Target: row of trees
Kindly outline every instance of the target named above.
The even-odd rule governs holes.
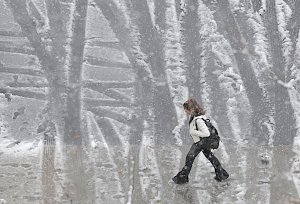
[[[254,145],[271,147],[281,145],[292,145],[296,134],[295,114],[290,96],[291,90],[299,90],[298,75],[299,60],[297,43],[299,36],[299,14],[296,12],[300,5],[298,1],[274,0],[270,1],[250,0],[242,0],[237,3],[227,0],[172,0],[162,1],[140,0],[120,1],[96,0],[92,3],[86,0],[42,1],[47,11],[45,16],[35,1],[6,0],[8,6],[11,10],[15,20],[21,26],[22,34],[4,32],[5,35],[26,37],[30,43],[29,50],[17,45],[4,45],[6,51],[35,55],[39,61],[41,72],[30,70],[2,67],[2,72],[38,76],[44,76],[48,83],[47,96],[39,93],[17,91],[20,84],[2,91],[23,96],[28,96],[48,100],[43,124],[55,124],[56,137],[63,145],[62,153],[67,169],[78,169],[74,173],[70,173],[68,179],[81,188],[70,188],[68,192],[74,192],[74,199],[82,199],[87,191],[83,186],[79,175],[84,175],[82,146],[84,141],[88,139],[82,123],[83,109],[92,112],[107,142],[112,146],[121,142],[117,135],[112,133],[112,124],[106,119],[111,118],[130,127],[130,144],[135,147],[127,155],[134,155],[141,151],[145,131],[150,131],[154,137],[148,145],[169,144],[182,144],[184,137],[181,133],[185,117],[180,105],[187,97],[187,89],[190,96],[194,96],[207,106],[209,114],[214,117],[225,141],[235,135],[227,99],[234,98],[238,101],[245,97],[251,108],[251,124],[247,125],[240,122],[240,127],[251,127],[251,131],[244,138]],[[115,67],[124,65],[105,61],[101,57],[94,59],[84,54],[86,43],[86,25],[88,8],[92,6],[97,8],[104,16],[118,39],[117,43],[97,41],[97,46],[118,49],[127,55],[135,77],[133,83],[116,82],[114,83],[96,82],[81,78],[84,63]],[[82,93],[83,87],[109,95],[114,101],[84,99]],[[134,88],[134,105],[112,89],[121,87]],[[113,107],[124,107],[135,113],[129,119],[113,111]],[[134,168],[137,173],[140,166],[131,166],[125,160],[118,165],[128,168]],[[273,162],[280,166],[290,166],[287,160]],[[242,119],[248,113],[241,111],[234,116]],[[48,182],[52,179],[53,175],[45,172]],[[271,150],[267,151],[276,159],[276,154]],[[100,108],[104,106],[111,106],[111,110]],[[136,164],[140,159],[134,156]],[[178,161],[172,161],[176,167]],[[124,190],[127,183],[123,182]]]

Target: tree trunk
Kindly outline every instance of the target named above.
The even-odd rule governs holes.
[[[142,0],[132,0],[132,10],[129,12],[137,14],[132,18],[136,24],[141,35],[141,50],[146,54],[150,64],[154,79],[155,83],[154,92],[154,98],[153,105],[154,103],[155,133],[155,139],[158,144],[169,142],[168,137],[172,135],[172,131],[176,125],[177,118],[168,83],[166,83],[167,79],[165,70],[164,51],[162,36],[153,25],[151,19],[149,8],[146,1]],[[156,6],[156,13],[159,14],[156,22],[160,25],[159,29],[161,33],[165,31],[165,14],[166,6],[164,2],[160,1]]]
[[[217,0],[215,4],[208,0],[203,1],[208,5],[209,8],[215,9],[214,16],[218,25],[219,32],[224,34],[224,35],[228,40],[233,50],[235,59],[245,88],[248,99],[252,109],[252,131],[253,137],[250,142],[261,145],[267,145],[269,140],[269,136],[265,132],[262,126],[262,122],[266,120],[266,107],[263,101],[263,93],[261,88],[260,88],[250,61],[249,56],[244,52],[248,50],[245,44],[244,39],[239,30],[239,28],[230,9],[228,0]]]
[[[184,45],[183,47],[186,59],[187,69],[187,82],[190,96],[193,96],[202,102],[201,93],[201,81],[200,77],[201,59],[202,55],[201,54],[202,51],[201,46],[201,41],[199,33],[200,25],[199,27],[198,4],[198,0],[191,0],[186,2],[186,14],[183,19],[184,19],[182,26],[184,30],[183,35]]]
[[[294,112],[291,105],[289,94],[287,88],[282,85],[282,83],[286,83],[286,73],[285,59],[282,52],[282,40],[280,39],[278,27],[277,16],[275,6],[275,0],[267,2],[267,8],[266,19],[268,27],[268,37],[270,42],[270,46],[273,65],[274,79],[276,81],[275,86],[275,121],[276,125],[275,132],[274,145],[292,145],[295,135],[295,123]]]
[[[295,72],[297,68],[296,62],[297,50],[297,43],[299,43],[297,40],[299,36],[300,24],[300,13],[298,12],[300,8],[300,1],[295,1],[292,7],[292,15],[288,23],[287,28],[289,32],[290,38],[292,45],[292,49],[289,57],[290,59],[290,61],[288,65],[287,66],[287,73],[286,80],[287,82],[296,76],[293,76],[293,72]]]
[[[85,171],[87,168],[84,163],[84,155],[82,142],[84,137],[81,123],[82,119],[81,115],[82,105],[81,89],[83,57],[85,41],[85,30],[88,0],[76,0],[73,17],[72,28],[73,35],[70,45],[71,51],[69,55],[70,60],[68,76],[68,85],[65,114],[64,119],[64,138],[63,136],[64,145],[63,150],[64,156],[63,160],[64,164],[64,169],[66,178],[64,183],[70,194],[70,200],[76,202],[85,202],[88,198],[88,191],[87,187],[88,181]]]
[[[63,13],[60,2],[57,1],[47,2],[47,8],[49,12],[49,19],[50,27],[49,36],[42,36],[49,34],[43,33],[38,33],[35,26],[33,18],[29,15],[24,1],[13,2],[7,1],[10,3],[15,19],[21,27],[23,32],[30,42],[33,47],[36,54],[40,61],[41,67],[44,71],[49,84],[48,95],[49,108],[47,120],[54,121],[56,127],[57,143],[62,139],[66,142],[63,146],[62,158],[54,156],[54,151],[50,152],[53,155],[43,155],[48,157],[43,158],[43,165],[50,161],[46,160],[50,156],[58,162],[62,159],[65,177],[66,179],[64,185],[68,187],[63,189],[65,195],[65,199],[69,201],[74,201],[85,200],[86,190],[84,183],[85,178],[83,160],[83,155],[81,143],[81,134],[77,135],[77,133],[81,128],[81,120],[80,109],[81,97],[80,86],[71,86],[70,92],[67,91],[67,84],[68,82],[65,69],[65,60],[66,52],[65,47],[67,34],[63,27]],[[71,54],[71,65],[73,69],[70,69],[70,80],[71,84],[77,83],[77,85],[81,83],[81,71],[84,37],[84,32],[77,32],[78,30],[85,29],[85,21],[87,1],[75,2],[75,16],[73,30],[74,31],[73,40],[74,44],[70,44],[76,49]],[[52,169],[44,169],[43,176],[45,178],[49,176],[53,178],[53,172],[56,171],[57,166],[52,166]],[[50,49],[46,49],[45,41],[41,39],[49,37],[52,39],[50,46],[49,44]],[[46,194],[54,194],[53,189],[44,189]],[[55,144],[53,143],[45,144],[45,148]],[[65,144],[78,144],[72,147]],[[75,131],[78,138],[74,137]],[[60,151],[55,147],[55,152]]]
[[[216,59],[214,55],[211,51],[209,51],[209,55],[207,60],[208,60],[206,68],[204,69],[207,75],[205,81],[207,81],[209,87],[211,92],[209,97],[211,102],[212,102],[211,111],[211,115],[216,121],[219,125],[218,126],[219,132],[222,133],[221,136],[224,140],[229,139],[231,139],[233,136],[232,128],[227,115],[227,108],[226,103],[228,99],[228,96],[223,92],[226,90],[222,90],[221,86],[216,75],[213,72],[220,68],[215,61]]]
[[[140,176],[138,173],[140,170],[139,166],[140,158],[139,158],[144,129],[144,120],[151,124],[154,120],[152,113],[149,111],[153,108],[155,87],[152,72],[146,62],[147,60],[145,55],[140,46],[139,31],[133,21],[132,23],[131,15],[128,23],[126,20],[126,14],[122,11],[114,3],[108,4],[107,0],[98,0],[95,1],[105,17],[109,22],[112,29],[118,38],[123,49],[133,67],[133,70],[135,74],[135,107],[133,107],[135,111],[131,126],[131,133],[129,141],[130,145],[130,150],[129,155],[130,161],[128,161],[129,179],[129,184],[135,187],[131,191],[132,203],[139,202],[141,189]]]
[[[291,167],[289,161],[293,155],[291,145],[293,144],[296,133],[296,126],[294,114],[289,95],[288,89],[281,84],[286,82],[286,66],[287,64],[283,55],[282,48],[282,41],[279,35],[277,14],[276,11],[276,0],[267,1],[266,24],[268,28],[268,37],[270,42],[270,46],[273,65],[274,79],[276,81],[274,90],[275,94],[275,132],[273,144],[275,149],[273,157],[273,168],[278,171],[274,178],[273,184],[271,187],[271,203],[282,200],[282,194],[287,194],[297,192],[293,182],[286,177],[286,172],[290,172]],[[282,159],[281,157],[283,150],[288,157]],[[277,192],[279,191],[278,186],[281,186],[280,190],[280,194]],[[285,149],[283,145],[288,145]],[[278,185],[274,185],[276,181]]]
[[[67,117],[65,127],[65,135],[64,140],[66,144],[75,144],[80,145],[82,141],[82,133],[81,120],[82,122],[81,112],[82,108],[81,91],[82,72],[83,56],[85,44],[85,32],[88,0],[82,0],[80,1],[76,1],[75,6],[75,11],[72,30],[73,32],[72,40],[70,45],[71,49],[70,57],[69,74],[69,87],[67,101]]]

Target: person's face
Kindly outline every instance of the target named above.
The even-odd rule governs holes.
[[[191,111],[187,109],[184,109],[186,113],[190,115],[191,113]]]

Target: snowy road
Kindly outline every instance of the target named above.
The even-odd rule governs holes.
[[[232,147],[227,147],[226,151],[230,159],[224,165],[230,174],[230,179],[222,182],[218,182],[213,179],[214,175],[213,169],[209,163],[201,153],[193,167],[190,178],[190,183],[185,185],[176,185],[169,181],[172,176],[178,171],[178,166],[183,164],[183,158],[179,161],[171,161],[173,154],[180,154],[185,155],[188,150],[188,146],[184,146],[176,151],[178,147],[172,146],[157,147],[155,150],[156,158],[152,157],[147,159],[156,159],[156,165],[149,166],[150,162],[148,160],[148,166],[141,166],[136,159],[140,152],[137,151],[138,147],[131,147],[130,151],[133,155],[130,165],[139,165],[139,172],[132,172],[125,167],[121,168],[114,162],[124,158],[116,158],[108,152],[118,152],[119,147],[96,147],[94,155],[97,157],[95,162],[93,179],[89,180],[89,184],[94,187],[89,194],[94,196],[87,197],[83,200],[76,200],[73,196],[69,189],[63,189],[58,178],[64,173],[56,169],[52,178],[52,182],[42,184],[42,169],[40,163],[42,154],[42,145],[38,145],[35,149],[30,150],[19,147],[14,147],[10,152],[2,153],[5,148],[1,148],[0,177],[0,198],[5,200],[9,203],[72,203],[97,203],[103,203],[107,204],[122,203],[167,203],[178,204],[185,203],[189,204],[196,203],[214,203],[218,204],[237,203],[270,203],[269,200],[277,200],[273,204],[294,203],[299,203],[298,193],[291,191],[291,187],[284,183],[278,183],[276,178],[284,176],[292,177],[292,172],[286,172],[287,176],[278,174],[279,169],[273,168],[268,172],[264,175],[258,175],[262,168],[269,171],[269,159],[264,160],[260,158],[251,157],[246,165],[247,171],[246,179],[242,177],[238,167],[234,165],[233,158],[237,159],[236,148]],[[273,152],[283,154],[287,153],[288,147],[280,147],[273,150]],[[249,150],[244,149],[253,156],[257,150],[253,149]],[[276,188],[276,193],[270,195],[270,188]],[[222,159],[221,151],[217,150],[215,154]],[[56,195],[51,194],[50,188],[56,189]],[[268,178],[270,172],[272,177]],[[178,165],[173,167],[174,163]]]

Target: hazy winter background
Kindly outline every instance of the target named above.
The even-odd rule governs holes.
[[[300,17],[300,0],[0,0],[0,114],[0,203],[102,203],[106,204],[133,203],[250,203],[275,204],[300,203],[300,134],[298,129],[300,124],[300,45],[299,39]],[[182,166],[187,152],[192,142],[187,130],[187,117],[182,108],[182,103],[190,96],[194,96],[204,105],[208,116],[218,128],[222,141],[220,148],[214,151],[230,175],[230,180],[219,183],[215,182],[212,165],[200,154],[194,165],[188,185],[178,186],[167,183]]]

